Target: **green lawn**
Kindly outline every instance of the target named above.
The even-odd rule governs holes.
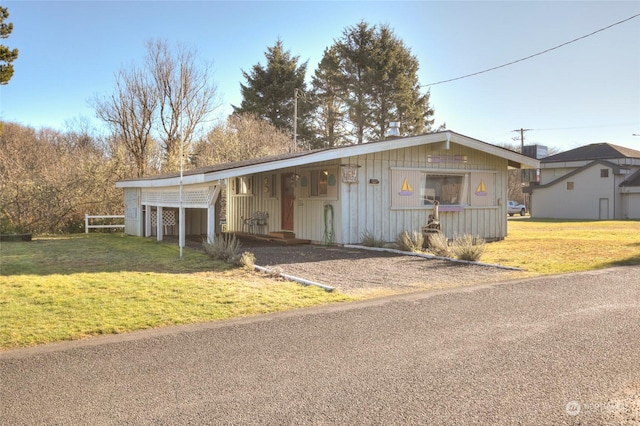
[[[524,268],[528,273],[534,275],[584,271],[621,265],[640,264],[640,221],[562,221],[538,220],[529,218],[523,219],[518,218],[508,221],[508,235],[505,240],[488,244],[481,261]]]
[[[64,340],[70,340],[168,325],[200,322],[286,310],[302,307],[352,300],[356,297],[271,279],[260,274],[213,261],[204,254],[185,249],[183,259],[179,259],[179,247],[148,239],[98,233],[58,237],[38,238],[31,242],[0,242],[0,350]],[[505,240],[489,244],[481,261],[524,268],[527,276],[590,270],[619,265],[640,264],[640,221],[548,221],[529,219],[509,220],[508,236]]]
[[[204,254],[185,249],[181,260],[178,246],[158,243],[149,239],[124,236],[120,234],[81,234],[61,237],[39,238],[31,242],[2,242],[0,248],[0,350],[64,340],[79,339],[96,335],[118,333],[147,328],[207,321],[279,311],[322,304],[351,300],[348,296],[333,292],[329,293],[316,287],[305,287],[295,283],[279,281],[239,268],[232,268],[222,263],[213,261]]]

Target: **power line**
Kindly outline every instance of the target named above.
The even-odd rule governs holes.
[[[542,131],[565,130],[585,129],[592,128],[602,128],[619,127],[623,127],[636,126],[639,122],[633,122],[631,123],[607,124],[598,125],[582,126],[563,127],[547,128],[532,129],[530,130]]]
[[[549,52],[578,41],[606,30],[640,16],[640,14],[637,14],[630,17],[612,24],[606,27],[597,30],[593,32],[556,46],[517,60],[494,67],[477,72],[458,77],[420,86],[421,87],[428,87],[458,80],[474,76],[505,67],[518,63]]]
[[[511,130],[510,132],[513,133],[513,132],[520,133],[520,140],[523,141],[524,139],[524,133],[531,131],[546,131],[569,130],[597,128],[623,127],[634,126],[638,124],[636,121],[632,123],[606,124],[599,125],[581,126],[566,127],[544,128],[523,128]]]
[[[512,132],[519,132],[520,134],[521,148],[521,152],[524,152],[524,133],[535,129],[529,129],[519,128],[521,129],[512,130]]]

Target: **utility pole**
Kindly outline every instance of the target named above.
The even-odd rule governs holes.
[[[292,152],[296,152],[297,138],[297,104],[298,90],[296,87],[294,90],[294,110],[293,131],[293,143]]]
[[[295,87],[294,92],[294,110],[293,131],[293,143],[292,152],[296,152],[297,150],[297,104],[299,89]]]
[[[529,129],[519,128],[521,129],[512,130],[512,132],[519,132],[520,134],[521,149],[520,153],[524,156],[524,133],[534,129]],[[526,206],[527,204],[528,206],[526,193],[523,193],[523,198]],[[525,180],[524,179],[523,175],[521,175],[521,181]],[[521,182],[521,186],[525,184]],[[514,140],[517,138],[513,138]]]
[[[183,144],[184,140],[182,132],[183,116],[183,102],[185,95],[185,83],[183,65],[182,63],[180,66],[180,80],[179,101],[177,122],[178,126],[179,148],[180,162],[179,199],[179,258],[183,259],[183,248],[185,245],[185,211],[183,205],[183,165],[184,161],[183,152]]]
[[[524,133],[534,129],[529,129],[519,128],[521,129],[512,130],[512,132],[518,132],[520,133],[521,149],[521,154],[525,153],[524,152]]]
[[[297,143],[297,114],[298,98],[302,98],[304,102],[307,100],[305,92],[301,89],[295,88],[294,91],[294,108],[293,131],[293,145],[292,152],[296,152],[298,148]]]

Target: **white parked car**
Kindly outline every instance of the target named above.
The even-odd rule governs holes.
[[[526,212],[526,206],[522,204],[520,204],[514,201],[508,201],[508,216],[512,216],[516,214],[520,214],[520,216],[525,216]]]

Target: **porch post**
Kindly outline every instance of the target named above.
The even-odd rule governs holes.
[[[157,226],[156,224],[157,230],[157,241],[162,241],[163,239],[163,208],[159,206],[157,208]]]
[[[144,206],[145,212],[145,220],[144,237],[150,237],[151,235],[151,207],[150,205],[146,205]]]
[[[207,209],[207,242],[210,244],[214,242],[215,234],[215,220],[216,216],[215,211],[215,202],[213,205],[209,205]]]
[[[221,181],[218,181],[217,185],[209,189],[208,201],[207,210],[207,243],[213,243],[215,238],[216,224],[216,216],[215,205],[217,201],[219,195],[221,191],[222,185]]]
[[[179,247],[183,248],[185,245],[185,208],[180,206],[179,211]]]

